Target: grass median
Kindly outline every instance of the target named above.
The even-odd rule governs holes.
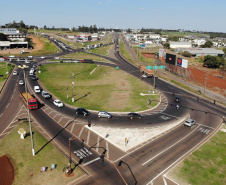
[[[22,185],[27,184],[38,185],[42,184],[49,185],[57,184],[58,185],[64,185],[77,178],[85,174],[79,167],[75,168],[75,175],[72,177],[66,177],[63,171],[64,165],[68,166],[69,159],[61,152],[50,143],[47,145],[35,156],[32,155],[31,145],[31,141],[30,136],[25,137],[25,139],[20,139],[20,135],[18,133],[18,129],[23,128],[29,134],[29,126],[28,121],[22,121],[19,125],[12,130],[0,143],[0,156],[5,155],[9,157],[13,164],[15,173],[14,184],[17,185]],[[43,147],[48,141],[34,128],[32,128],[33,133],[34,145],[35,151],[37,151]],[[41,173],[41,167],[48,167],[47,171]],[[55,164],[56,168],[50,171],[51,164]]]
[[[66,103],[76,107],[82,107],[93,110],[120,111],[126,112],[135,111],[140,111],[148,109],[147,104],[148,96],[141,96],[140,93],[148,94],[148,90],[152,90],[152,87],[138,79],[120,70],[114,68],[103,66],[98,66],[94,64],[72,63],[60,63],[56,64],[50,64],[41,66],[42,73],[38,75],[40,80],[48,91],[61,100]],[[160,98],[159,95],[151,95],[151,101],[152,99],[151,106],[153,107],[157,104]],[[72,102],[72,80],[74,83],[74,90],[73,88],[75,102]],[[72,76],[73,72],[74,74],[73,81]],[[69,97],[67,100],[67,93]],[[94,72],[91,74],[92,70]]]
[[[192,154],[193,155],[188,156],[185,160],[172,170],[170,171],[169,176],[170,177],[180,184],[184,184],[184,185],[188,184],[195,185],[199,184],[218,185],[226,185],[226,139],[225,141],[226,133],[226,126],[221,130],[206,143]]]

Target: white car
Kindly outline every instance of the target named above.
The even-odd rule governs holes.
[[[184,126],[191,127],[196,124],[196,121],[192,119],[190,119],[190,118],[186,120],[184,124]]]
[[[24,80],[19,80],[19,85],[24,85]]]
[[[14,70],[13,75],[18,75],[18,73],[19,72],[15,71]]]
[[[53,102],[55,106],[59,107],[63,107],[64,105],[62,101],[61,103],[61,101],[57,99],[58,100],[54,100]]]
[[[44,59],[46,57],[42,56],[40,58]]]
[[[98,113],[98,117],[101,118],[101,117],[105,118],[109,118],[108,119],[112,117],[113,116],[109,113],[105,111],[99,111]]]

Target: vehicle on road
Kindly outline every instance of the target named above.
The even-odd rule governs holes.
[[[27,92],[21,92],[20,95],[25,103],[26,104],[27,104],[27,100],[28,98],[28,103],[29,109],[37,109],[38,108],[38,104],[37,99],[32,96],[29,92],[25,93]]]
[[[19,72],[15,71],[14,70],[13,75],[18,75],[18,73]]]
[[[148,77],[153,77],[154,75],[154,74],[153,70],[149,69],[147,69],[147,67],[143,65],[141,65],[140,67],[139,65],[140,74],[141,72],[143,76],[143,74],[146,75]]]
[[[82,63],[93,63],[93,60],[89,59],[84,59],[83,58]]]
[[[32,75],[32,80],[34,81],[38,80],[38,76],[37,78],[36,75]]]
[[[46,57],[42,56],[39,58],[46,59],[44,58]]]
[[[19,85],[24,85],[24,80],[19,80]]]
[[[79,108],[77,109],[76,109],[75,113],[78,114],[86,116],[87,116],[91,113],[89,111],[83,108]]]
[[[186,120],[184,124],[184,126],[190,127],[190,128],[197,123],[196,122],[196,121],[192,119],[190,119],[190,118]]]
[[[34,86],[34,92],[37,93],[41,93],[41,90],[39,86]]]
[[[105,111],[99,111],[98,114],[99,119],[100,118],[104,117],[102,118],[109,118],[107,119],[112,118],[112,115],[109,113]]]
[[[139,114],[135,113],[129,113],[127,116],[128,119],[141,119],[143,117]]]
[[[179,97],[176,97],[175,96],[174,101],[179,103],[180,102],[180,98]]]
[[[48,92],[44,91],[42,91],[41,95],[46,99],[51,98],[51,96]]]
[[[61,101],[57,99],[53,101],[54,105],[58,107],[63,107],[64,105],[62,101],[61,103]]]

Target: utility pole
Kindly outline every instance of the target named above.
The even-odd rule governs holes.
[[[25,72],[25,68],[29,68],[30,67],[25,65],[21,66],[19,66],[21,65],[17,66],[23,70],[25,85],[26,95],[27,106],[28,114],[29,123],[30,133],[31,139],[32,151],[32,155],[35,156],[34,144],[33,137],[32,129],[31,125],[30,112],[28,98],[27,85]]]
[[[205,74],[205,80],[204,93],[205,94],[206,87],[207,83],[208,75],[210,74]]]
[[[72,102],[74,102],[74,73],[72,71]]]

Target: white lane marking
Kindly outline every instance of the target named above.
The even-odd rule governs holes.
[[[84,126],[80,131],[78,137],[79,139],[84,129]]]
[[[115,163],[120,160],[134,152],[138,150],[143,147],[144,147],[154,141],[160,137],[162,137],[162,135],[158,135],[160,136],[154,138],[153,140],[153,138],[149,140],[151,141],[147,142],[139,147],[138,147],[130,152],[127,153],[121,157],[114,161],[114,163]],[[180,119],[179,121],[182,122],[181,120],[184,120],[188,118],[189,116],[190,118],[190,114],[189,114],[185,116]],[[180,126],[179,124],[178,126],[174,127],[176,128]],[[166,133],[168,133],[167,131]]]
[[[97,146],[96,151],[98,152],[99,147],[98,149],[99,146],[100,138],[98,134],[97,143],[96,148]]]
[[[215,129],[215,128],[205,125],[198,123],[197,124],[213,129]]]
[[[0,116],[0,118],[3,114],[3,112]]]
[[[87,141],[86,144],[89,145],[90,133],[90,129],[88,129]]]
[[[170,178],[166,176],[168,174],[164,174],[163,176],[171,181],[177,185],[181,185],[177,183],[177,182]]]
[[[6,109],[9,105],[9,102],[6,107]]]
[[[207,139],[202,141],[196,145],[183,155],[178,159],[175,161],[169,166],[164,170],[156,176],[156,177],[146,184],[147,185],[151,183],[152,185],[153,183],[153,181],[161,175],[172,166],[182,159],[183,158],[190,153],[191,153],[191,151],[198,147],[200,144],[200,146],[205,143],[209,138],[210,140],[210,137],[208,138]]]
[[[73,131],[75,123],[74,122],[71,129],[71,133],[73,133]]]
[[[109,151],[108,142],[106,142],[106,146],[107,154],[107,158],[109,158],[109,152],[108,149]]]
[[[101,159],[100,158],[100,157],[97,158],[92,160],[82,165],[83,166],[85,166],[94,162]]]
[[[153,157],[141,165],[144,165],[152,160],[164,152],[171,148],[177,144],[190,135],[195,131],[196,131],[199,126],[197,128],[184,137],[169,147],[164,150]]]
[[[12,100],[14,95],[14,93],[11,98]]]

